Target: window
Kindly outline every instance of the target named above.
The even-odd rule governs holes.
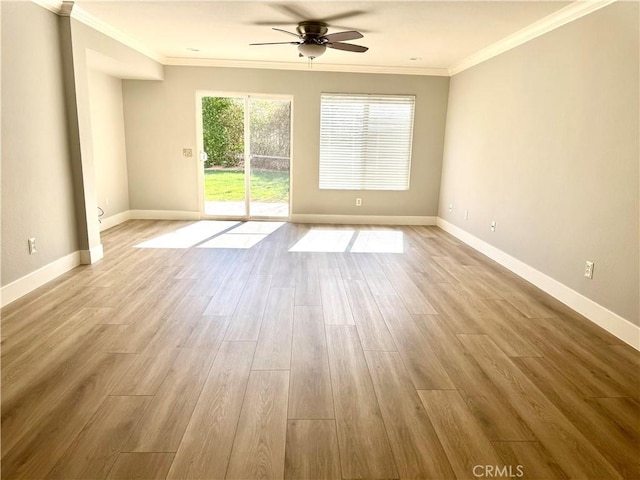
[[[409,190],[410,168],[415,100],[415,96],[384,95],[321,94],[320,158],[319,189],[360,190]]]

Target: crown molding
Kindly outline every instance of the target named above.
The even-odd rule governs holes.
[[[452,65],[448,69],[448,74],[452,76],[501,54],[540,36],[591,13],[609,5],[617,0],[578,0],[563,8],[501,40]]]
[[[187,58],[169,57],[164,60],[164,65],[173,66],[186,66],[209,67],[266,69],[287,70],[331,72],[354,73],[366,73],[408,75],[439,76],[449,76],[447,68],[395,67],[391,66],[349,65],[327,64],[314,62],[311,68],[306,61],[296,62],[267,62],[234,60],[199,58]]]
[[[553,30],[609,5],[618,0],[578,0],[538,21],[446,68],[435,68],[325,64],[320,62],[314,63],[311,69],[306,62],[272,62],[194,58],[166,57],[89,13],[72,2],[57,0],[30,0],[34,3],[58,15],[69,15],[69,9],[71,17],[152,59],[163,65],[174,66],[187,66],[265,69],[311,71],[355,73],[367,73],[432,76],[452,76],[501,54]],[[72,5],[72,10],[64,7],[63,3]]]
[[[32,0],[32,2],[44,8],[57,15],[61,12],[62,1],[58,0],[59,1],[53,0]]]
[[[70,17],[111,38],[162,64],[165,64],[166,58],[159,53],[134,39],[91,14],[78,5],[73,1],[47,0],[30,0],[34,3],[60,16]]]
[[[79,5],[75,5],[71,13],[71,18],[75,19],[84,24],[125,45],[150,58],[161,64],[165,64],[166,58],[161,54],[117,29],[81,8]]]

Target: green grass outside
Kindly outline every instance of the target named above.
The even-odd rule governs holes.
[[[205,174],[205,201],[242,201],[244,197],[244,172],[235,170],[207,170]],[[256,170],[251,175],[251,200],[257,202],[288,203],[289,195],[289,172],[267,171]]]

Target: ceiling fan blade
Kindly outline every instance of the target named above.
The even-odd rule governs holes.
[[[291,45],[298,45],[301,43],[299,42],[268,42],[266,43],[253,43],[249,44],[250,46],[265,45],[280,45],[284,44]]]
[[[363,10],[353,10],[337,14],[328,16],[321,19],[320,20],[326,23],[330,23],[337,20],[341,20],[369,13]]]
[[[340,32],[330,34],[323,36],[330,42],[339,42],[347,40],[353,40],[363,38],[363,36],[360,32],[356,31],[346,31]]]
[[[298,38],[300,38],[300,35],[296,33],[291,32],[278,28],[273,28],[273,30],[288,34],[294,36]]]
[[[289,17],[296,22],[299,22],[305,20],[311,20],[319,22],[328,23],[365,14],[370,12],[362,10],[352,10],[320,18],[315,16],[297,3],[291,4],[281,4],[276,3],[268,5],[273,9]],[[290,22],[284,21],[260,21],[254,23],[255,25],[268,26],[280,26]],[[335,28],[341,28],[336,25],[331,25]]]
[[[353,44],[337,42],[327,43],[327,47],[339,50],[354,52],[361,53],[366,52],[369,48],[362,46]]]
[[[274,4],[270,6],[276,10],[278,10],[286,15],[290,17],[294,20],[299,22],[303,19],[312,17],[308,12],[298,5],[278,4]]]

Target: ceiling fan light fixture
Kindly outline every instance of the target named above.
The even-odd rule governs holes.
[[[318,57],[322,55],[326,50],[326,45],[322,44],[312,43],[303,43],[298,46],[299,52],[304,56],[313,59]]]

